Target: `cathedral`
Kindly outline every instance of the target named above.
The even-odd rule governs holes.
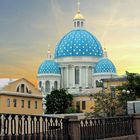
[[[55,48],[54,54],[54,58],[51,58],[51,53],[49,48],[48,51],[48,57],[39,67],[37,76],[38,82],[38,88],[42,93],[42,94],[46,96],[49,93],[54,89],[58,89],[63,88],[67,89],[69,93],[75,96],[85,96],[83,95],[89,96],[90,94],[97,93],[102,88],[99,88],[99,83],[101,83],[103,78],[104,79],[109,78],[113,78],[117,77],[117,74],[115,66],[112,62],[108,57],[107,54],[107,50],[103,49],[99,41],[93,34],[86,30],[85,25],[85,19],[80,10],[80,3],[78,3],[78,7],[77,12],[73,19],[73,24],[74,28],[69,32],[64,35],[57,44]]]

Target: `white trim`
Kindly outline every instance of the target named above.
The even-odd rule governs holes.
[[[35,98],[42,98],[42,95],[31,95],[35,93],[30,94],[28,93],[14,92],[5,91],[1,91],[0,94],[1,95],[14,96],[24,97]]]
[[[94,73],[91,75],[96,76],[100,76],[104,75],[111,76],[112,75],[113,76],[117,76],[117,73],[109,73],[105,72],[107,73]]]
[[[56,77],[54,76],[60,77],[62,75],[58,74],[37,74],[37,77],[44,76],[53,76]]]

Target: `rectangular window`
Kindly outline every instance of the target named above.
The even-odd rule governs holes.
[[[76,110],[79,111],[80,111],[80,101],[77,101],[76,104]]]
[[[13,99],[13,106],[16,107],[17,107],[17,100],[15,99]]]
[[[7,107],[10,107],[10,99],[7,99]]]
[[[24,108],[24,100],[21,100],[21,108]]]
[[[28,101],[28,108],[30,108],[30,101]]]
[[[37,109],[37,101],[35,101],[35,109]]]
[[[79,68],[77,66],[75,69],[75,84],[79,84]]]
[[[21,84],[21,92],[24,93],[24,84]]]
[[[85,110],[86,108],[86,101],[82,101],[82,110]]]

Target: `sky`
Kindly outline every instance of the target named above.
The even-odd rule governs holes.
[[[5,78],[20,78],[24,77],[31,81],[35,83],[36,79],[37,71],[39,66],[47,57],[47,51],[48,45],[50,43],[52,54],[54,50],[56,45],[62,37],[64,35],[73,29],[73,18],[76,13],[77,7],[77,0],[0,0],[0,77]],[[125,73],[125,71],[140,73],[140,7],[140,0],[80,0],[81,6],[80,5],[81,12],[86,20],[86,24],[85,22],[86,29],[95,35],[102,45],[107,50],[109,59],[115,64],[118,74],[121,75]]]

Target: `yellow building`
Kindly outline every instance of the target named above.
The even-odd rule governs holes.
[[[102,79],[103,85],[103,92],[108,93],[117,93],[117,89],[116,88],[125,84],[126,84],[127,80],[127,79],[124,75],[124,77],[113,78],[107,79]]]
[[[23,79],[16,80],[3,87],[0,92],[0,113],[18,114],[26,114],[35,115],[39,115],[43,113],[42,104],[42,96],[38,89],[36,89],[34,85],[26,79],[22,78]]]
[[[76,95],[78,96],[74,95],[73,100],[73,105],[75,108],[76,109],[84,113],[92,112],[94,107],[94,101],[91,95]]]
[[[93,112],[95,104],[94,101],[93,95],[100,92],[102,89],[100,88],[95,88],[93,89],[86,89],[86,92],[85,90],[81,90],[78,92],[76,93],[78,94],[72,94],[73,96],[73,107],[77,110],[81,112],[86,113]]]

